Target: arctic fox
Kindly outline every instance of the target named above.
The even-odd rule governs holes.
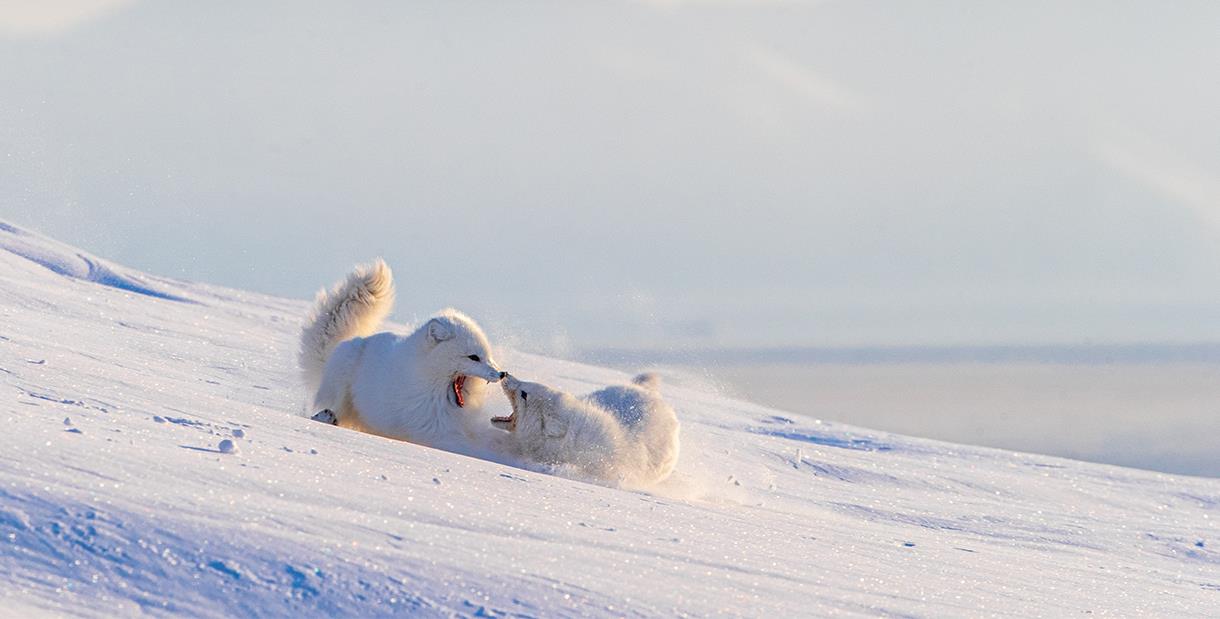
[[[393,305],[394,289],[391,271],[382,260],[358,267],[330,291],[319,292],[313,312],[303,328],[299,360],[308,388],[317,390],[313,400],[314,419],[387,437],[433,446],[464,440],[475,421],[471,417],[484,400],[487,382],[498,382],[503,375],[496,366],[487,337],[472,319],[453,309],[444,309],[408,336],[386,332],[375,333]]]
[[[665,480],[674,470],[679,455],[679,424],[674,410],[659,396],[657,376],[643,373],[631,385],[611,386],[579,398],[537,383],[522,382],[509,375],[502,382],[502,387],[512,406],[511,416],[492,418],[492,424],[510,433],[503,443],[512,454],[547,465],[575,470],[579,474],[599,481],[628,486],[645,486]]]

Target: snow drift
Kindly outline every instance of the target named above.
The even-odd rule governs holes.
[[[729,399],[682,377],[666,376],[666,393],[683,423],[683,450],[674,478],[650,494],[609,489],[318,424],[298,416],[303,399],[296,377],[294,354],[307,303],[140,275],[13,226],[0,226],[0,365],[5,433],[0,461],[0,615],[382,615],[396,613],[498,616],[728,614],[732,615],[1055,616],[1082,615],[1215,616],[1220,601],[1220,482],[916,439],[826,423]],[[628,378],[614,371],[505,350],[497,352],[503,366],[579,394]]]

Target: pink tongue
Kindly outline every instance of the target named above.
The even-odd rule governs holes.
[[[456,402],[459,407],[464,407],[464,397],[462,391],[465,380],[465,376],[460,375],[453,381],[453,389],[455,394]]]

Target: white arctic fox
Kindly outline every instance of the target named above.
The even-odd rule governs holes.
[[[474,320],[453,309],[444,309],[408,336],[387,332],[373,334],[392,307],[395,292],[390,269],[382,260],[359,267],[330,291],[320,291],[312,314],[303,328],[299,361],[308,387],[315,390],[313,419],[396,439],[434,446],[462,439],[476,422],[466,410],[479,408],[484,398],[487,382],[496,382],[503,376],[494,363],[488,340]]]
[[[511,433],[502,443],[512,453],[540,463],[562,469],[567,468],[595,480],[629,486],[649,485],[663,480],[671,474],[677,462],[679,450],[679,424],[674,410],[659,396],[657,376],[650,374],[637,376],[632,385],[611,386],[579,398],[537,383],[522,382],[508,375],[501,384],[512,406],[512,415],[492,418],[492,424]]]

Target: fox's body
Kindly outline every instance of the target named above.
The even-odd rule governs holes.
[[[439,313],[408,335],[386,332],[374,333],[390,310],[394,299],[392,276],[387,266],[381,261],[359,268],[330,292],[320,292],[315,310],[302,333],[301,365],[309,387],[315,388],[313,410],[330,410],[338,425],[392,438],[435,446],[464,438],[484,398],[487,382],[500,380],[487,339],[474,320],[451,308]]]
[[[493,419],[493,424],[511,433],[504,443],[515,455],[547,465],[575,470],[579,474],[601,481],[630,486],[642,486],[660,482],[671,474],[677,462],[679,450],[679,425],[675,412],[659,395],[655,375],[641,375],[631,385],[611,386],[579,398],[537,383],[525,383],[510,376],[503,380],[503,388],[513,407],[513,415]]]

